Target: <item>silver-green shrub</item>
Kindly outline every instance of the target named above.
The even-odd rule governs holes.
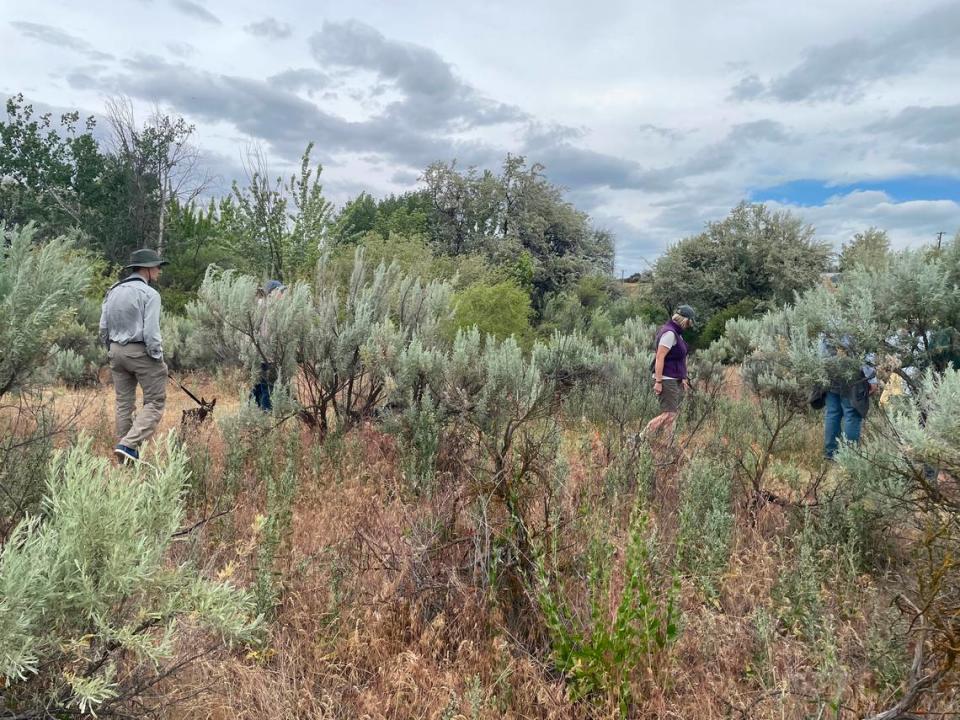
[[[55,437],[70,431],[70,412],[56,412],[50,396],[35,387],[51,374],[42,370],[50,362],[53,345],[67,329],[77,326],[76,320],[91,269],[84,257],[75,251],[71,238],[61,237],[45,243],[38,243],[34,226],[7,228],[0,225],[0,384],[0,402],[3,406],[0,421],[0,543],[24,513],[35,507],[42,490],[36,474],[46,465]],[[72,356],[60,357],[63,370],[76,379],[84,372],[78,359]]]
[[[61,236],[43,244],[35,243],[36,230],[31,224],[23,228],[2,229],[3,244],[0,248],[0,349],[0,397],[24,384],[37,369],[43,366],[51,346],[66,323],[73,318],[83,299],[83,293],[89,281],[89,267],[81,255],[75,252],[71,238]]]
[[[717,459],[702,455],[696,457],[683,471],[680,482],[682,496],[678,519],[678,540],[680,559],[684,569],[695,577],[706,593],[714,597],[719,591],[719,581],[729,559],[734,527],[734,515],[731,503],[733,474],[730,467]]]
[[[89,382],[91,377],[87,361],[79,354],[72,349],[53,346],[51,358],[51,363],[54,376],[57,380],[72,387],[78,387]]]
[[[69,451],[58,453],[50,465],[42,511],[19,522],[0,554],[0,673],[5,683],[3,704],[5,711],[41,711],[50,716],[129,708],[138,701],[149,702],[149,697],[137,697],[176,666],[179,637],[202,628],[213,642],[251,642],[258,627],[249,595],[224,582],[205,579],[190,564],[169,561],[169,550],[184,519],[183,495],[186,478],[186,459],[169,437],[154,456],[134,470],[117,468],[91,451],[90,439],[82,439]]]
[[[595,382],[581,383],[572,397],[571,409],[604,431],[605,446],[611,455],[621,450],[629,436],[636,434],[648,420],[659,412],[656,397],[653,392],[650,365],[653,355],[652,340],[657,328],[636,318],[625,321],[617,338],[608,338],[599,358],[599,374]]]
[[[838,462],[848,474],[847,484],[854,489],[863,508],[859,524],[847,530],[860,536],[885,537],[892,527],[896,534],[908,537],[913,559],[909,566],[908,594],[916,608],[923,608],[913,623],[935,629],[928,638],[929,663],[936,666],[937,679],[956,672],[957,658],[953,641],[960,633],[960,570],[956,560],[956,551],[960,544],[960,415],[960,370],[949,368],[941,374],[930,371],[917,380],[918,392],[910,396],[889,414],[889,424],[882,427],[859,447],[844,447],[838,454]]]
[[[342,429],[370,416],[399,389],[397,381],[407,359],[401,357],[415,340],[431,347],[445,336],[444,324],[451,317],[452,285],[443,281],[420,282],[416,277],[403,275],[396,264],[368,270],[361,247],[356,254],[354,269],[348,287],[342,288],[324,282],[334,277],[322,261],[317,270],[314,291],[305,283],[295,284],[278,297],[257,300],[255,279],[229,271],[209,270],[196,302],[187,309],[201,334],[225,356],[239,357],[254,380],[265,362],[273,367],[281,381],[296,383],[301,415],[326,433],[332,415]]]

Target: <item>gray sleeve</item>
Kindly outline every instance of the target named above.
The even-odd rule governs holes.
[[[109,333],[107,323],[107,299],[109,296],[109,292],[102,303],[101,314],[99,322],[99,330],[98,334],[100,343],[109,350]]]
[[[146,298],[144,310],[144,318],[143,337],[148,355],[160,361],[163,357],[162,343],[160,331],[160,322],[161,300],[159,294],[155,291],[149,293]]]
[[[864,376],[871,385],[877,385],[877,380],[875,367],[876,361],[876,355],[873,353],[868,353],[864,359],[864,363],[861,367],[861,370]]]

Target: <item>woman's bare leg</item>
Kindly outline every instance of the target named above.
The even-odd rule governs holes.
[[[655,436],[658,440],[663,433],[672,433],[673,426],[677,415],[677,412],[664,412],[654,418],[648,423],[643,432],[643,436],[652,440]]]

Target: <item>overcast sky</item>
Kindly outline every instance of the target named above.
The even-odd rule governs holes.
[[[288,173],[309,141],[314,141],[328,195],[339,204],[364,189],[378,196],[414,188],[422,168],[436,159],[495,169],[509,151],[545,164],[548,178],[567,189],[569,199],[617,236],[618,269],[638,270],[670,243],[698,231],[745,198],[793,209],[816,226],[819,236],[837,244],[870,225],[887,228],[896,246],[912,245],[960,229],[960,2],[864,0],[785,2],[758,0],[639,2],[385,0],[361,3],[338,0],[144,0],[83,2],[0,0],[0,93],[22,93],[39,107],[100,113],[108,96],[128,94],[144,118],[154,103],[195,123],[197,143],[224,181],[242,174],[242,158],[252,145],[262,146],[274,173]]]

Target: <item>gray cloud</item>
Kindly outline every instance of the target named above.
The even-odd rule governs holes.
[[[284,39],[291,36],[292,32],[292,28],[289,24],[281,22],[272,17],[266,17],[263,20],[244,26],[244,30],[251,35],[273,39]]]
[[[873,123],[866,128],[869,130],[890,133],[901,139],[916,142],[923,145],[942,145],[960,141],[960,103],[959,105],[926,107],[911,106],[904,109],[893,117]]]
[[[892,32],[880,37],[855,37],[828,45],[814,46],[805,51],[802,61],[786,73],[763,83],[755,74],[744,77],[731,90],[732,99],[745,100],[767,97],[786,102],[839,100],[850,103],[861,96],[865,87],[876,81],[912,73],[941,57],[960,57],[960,3],[949,2],[921,14]]]
[[[371,27],[352,22],[326,25],[309,40],[316,59],[329,66],[374,72],[380,85],[390,83],[403,97],[388,104],[381,113],[363,121],[351,121],[330,113],[297,94],[327,91],[338,82],[320,68],[292,68],[263,80],[206,71],[153,56],[142,56],[124,62],[125,72],[99,74],[89,70],[77,71],[67,77],[73,87],[110,93],[121,92],[151,102],[160,101],[195,119],[230,123],[245,134],[267,143],[274,154],[293,163],[310,140],[326,153],[374,154],[393,164],[394,180],[408,179],[431,162],[456,158],[461,166],[497,167],[508,149],[545,165],[549,179],[579,194],[602,190],[637,190],[661,194],[681,189],[692,177],[720,172],[738,162],[739,156],[762,143],[783,143],[789,138],[781,124],[766,119],[734,126],[724,138],[699,150],[685,160],[660,168],[648,168],[629,158],[584,148],[585,129],[535,120],[518,108],[485,98],[457,76],[440,55],[424,47],[389,40]],[[507,122],[521,126],[521,142],[510,148],[479,140],[466,140],[450,134],[467,128]],[[677,134],[659,126],[640,124],[638,131],[674,138]],[[366,88],[357,96],[361,101],[374,96],[376,88]]]
[[[412,186],[416,184],[420,177],[420,173],[410,170],[398,170],[391,175],[390,179],[394,184]]]
[[[523,148],[523,152],[529,159],[543,164],[551,181],[570,189],[585,189],[601,187],[609,187],[615,189],[636,189],[657,190],[658,183],[637,162],[575,146],[569,143],[564,142],[551,145],[528,145]]]
[[[59,47],[66,48],[83,55],[93,60],[111,60],[114,56],[98,50],[86,41],[52,26],[37,23],[21,21],[12,21],[10,24],[24,35],[38,41]]]
[[[184,14],[207,23],[219,25],[222,24],[221,20],[211,12],[202,6],[192,0],[171,0],[171,5]]]
[[[331,65],[373,71],[380,78],[394,82],[405,98],[388,106],[386,113],[393,121],[420,128],[471,127],[521,121],[528,117],[519,108],[485,98],[469,85],[455,75],[450,65],[436,52],[423,46],[391,40],[369,25],[353,20],[342,23],[324,22],[321,30],[310,37],[309,43],[314,56],[321,65]]]
[[[762,143],[777,144],[788,142],[790,137],[781,123],[770,120],[760,120],[733,126],[725,137],[718,142],[705,146],[683,161],[659,168],[646,168],[631,159],[607,154],[576,146],[566,141],[563,135],[539,134],[535,133],[529,136],[522,152],[532,159],[544,164],[551,180],[571,190],[579,191],[606,187],[615,190],[638,190],[660,194],[675,191],[694,178],[723,171],[746,158]]]
[[[268,82],[284,90],[293,91],[306,90],[308,94],[331,87],[332,83],[330,76],[319,70],[312,68],[297,68],[284,71],[268,78]]]
[[[684,133],[678,130],[647,123],[637,125],[636,131],[648,133],[668,139],[675,140],[681,137]]]
[[[74,87],[112,93],[124,93],[151,102],[159,101],[171,105],[176,111],[201,120],[230,123],[243,132],[267,143],[278,156],[289,162],[296,162],[308,141],[313,141],[325,152],[377,152],[395,163],[421,168],[438,159],[455,156],[465,164],[488,165],[497,160],[499,151],[481,142],[453,140],[402,126],[383,116],[361,122],[349,121],[324,111],[312,103],[270,82],[237,76],[211,73],[180,63],[174,64],[155,56],[140,56],[124,63],[128,72],[110,75],[70,74],[67,80]]]
[[[751,74],[744,77],[733,86],[730,92],[730,98],[734,100],[750,100],[755,99],[764,95],[766,91],[766,86],[756,74]]]
[[[165,47],[170,51],[170,53],[179,58],[187,58],[196,54],[196,48],[190,43],[183,41],[179,41],[175,42],[169,42],[165,43]]]

